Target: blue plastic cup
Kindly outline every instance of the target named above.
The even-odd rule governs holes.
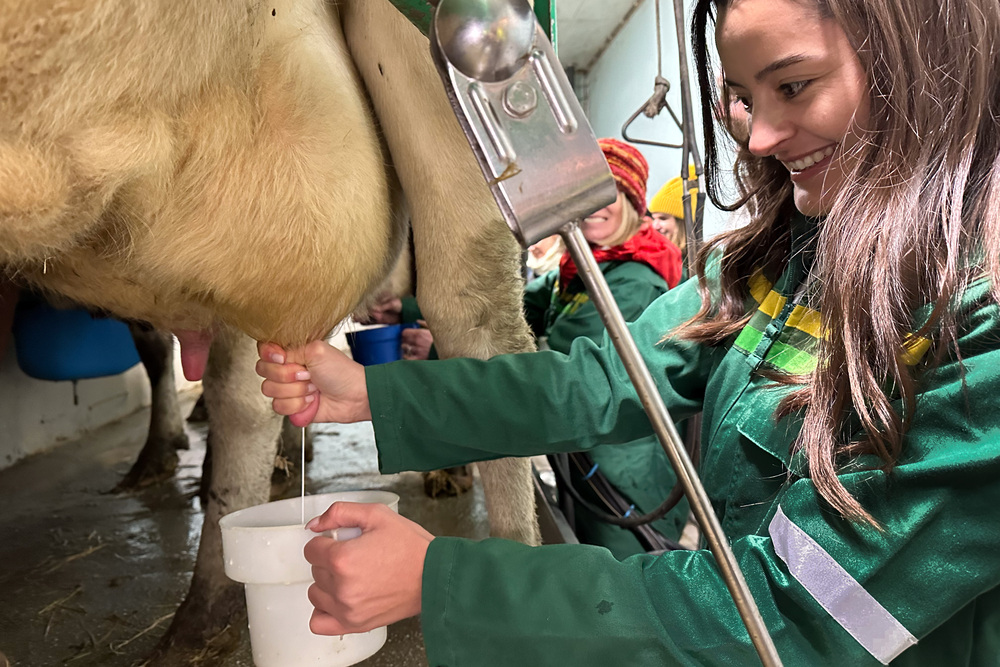
[[[401,325],[397,324],[365,329],[347,333],[346,337],[354,360],[366,366],[401,360]]]

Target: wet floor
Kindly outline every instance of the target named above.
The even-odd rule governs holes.
[[[187,425],[192,448],[182,452],[179,473],[172,481],[132,494],[116,495],[108,493],[128,470],[144,442],[149,410],[142,410],[81,439],[24,460],[0,472],[0,649],[15,667],[74,666],[130,667],[141,663],[169,625],[172,614],[188,589],[203,518],[197,495],[204,445],[205,425]],[[424,525],[433,534],[485,538],[489,532],[481,484],[462,497],[433,501],[425,497],[420,474],[379,475],[370,423],[351,425],[321,425],[315,432],[314,459],[307,469],[306,492],[312,494],[366,488],[390,490],[400,495],[400,512]],[[361,666],[405,667],[426,665],[418,621],[410,619],[389,627],[387,646]],[[248,637],[245,629],[241,648],[227,658],[213,662],[213,667],[252,666]],[[196,396],[184,395],[184,410],[190,407]]]

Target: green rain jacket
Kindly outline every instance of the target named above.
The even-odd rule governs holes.
[[[805,272],[795,247],[788,266],[772,287],[760,279],[754,283],[755,315],[731,347],[708,347],[660,337],[695,313],[701,301],[691,280],[654,302],[630,328],[675,420],[704,408],[701,478],[785,665],[997,665],[1000,661],[1000,418],[1000,322],[983,280],[961,298],[960,360],[948,358],[921,373],[921,391],[899,464],[889,476],[858,461],[840,475],[847,488],[885,526],[882,533],[843,521],[820,499],[800,454],[788,454],[800,427],[800,415],[774,421],[775,406],[788,389],[774,386],[757,372],[769,366],[805,370],[815,363],[807,344],[819,318],[793,298]],[[755,665],[759,661],[709,551],[672,551],[659,556],[636,555],[619,562],[605,548],[582,545],[527,546],[495,538],[482,541],[440,537],[431,541],[424,566],[421,620],[429,663],[432,667],[570,665]],[[481,459],[568,451],[647,436],[652,429],[612,347],[576,340],[569,355],[547,351],[488,359],[390,364],[365,370],[382,471],[434,469]]]
[[[559,270],[553,270],[532,281],[525,286],[524,307],[526,320],[537,338],[546,337],[550,349],[561,352],[568,352],[574,340],[582,336],[599,343],[604,333],[604,325],[596,308],[583,289],[582,281],[578,276],[574,282],[579,281],[580,287],[562,300],[555,287],[559,274]],[[646,264],[635,261],[608,261],[598,264],[626,321],[634,321],[647,306],[669,290],[665,280]]]
[[[525,317],[536,338],[546,338],[549,349],[568,354],[574,340],[582,336],[600,343],[606,329],[593,302],[588,298],[580,278],[575,278],[567,294],[561,294],[556,287],[560,270],[554,270],[535,279],[525,286],[524,307]],[[589,450],[590,457],[607,479],[632,502],[640,513],[652,511],[668,496],[676,482],[676,476],[656,436],[650,436],[628,444],[600,445]],[[598,265],[625,320],[631,322],[638,318],[647,306],[669,290],[667,283],[654,269],[639,261],[605,261]],[[607,546],[618,559],[646,551],[629,530],[601,521],[583,507],[576,512],[575,531],[581,542]],[[678,540],[687,520],[689,509],[686,500],[682,500],[667,516],[654,522],[653,527],[672,540]],[[582,474],[574,476],[574,486],[595,505],[602,506],[580,478]]]

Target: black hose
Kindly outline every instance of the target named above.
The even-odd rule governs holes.
[[[624,516],[610,514],[583,498],[573,485],[570,474],[559,457],[554,456],[550,458],[553,468],[569,495],[581,506],[588,510],[600,521],[634,531],[661,518],[674,508],[684,495],[683,485],[678,482],[660,505],[649,513]],[[598,469],[588,481],[595,492],[612,509],[626,514],[632,504],[625,499]],[[581,473],[591,466],[590,458],[581,452],[568,455],[580,467],[584,467]],[[661,535],[662,539],[676,546],[670,548],[683,548]],[[619,506],[615,506],[611,501],[616,501]]]
[[[595,492],[605,503],[615,516],[630,516],[630,512],[634,509],[631,499],[622,494],[601,471],[595,470],[588,482],[592,482],[591,487]],[[674,541],[669,539],[650,523],[646,523],[629,529],[647,552],[661,552],[682,549],[681,545]],[[581,473],[592,470],[592,460],[587,454],[578,454],[571,457]]]

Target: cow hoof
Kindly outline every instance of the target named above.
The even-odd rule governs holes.
[[[137,490],[153,485],[172,478],[176,471],[179,461],[175,446],[171,445],[168,449],[161,448],[143,449],[138,458],[124,478],[112,489],[112,493],[119,493]]]
[[[145,667],[190,667],[194,665],[212,665],[229,664],[228,658],[242,645],[240,628],[246,628],[246,613],[243,607],[232,608],[226,603],[211,611],[220,618],[201,619],[200,623],[191,628],[191,621],[198,621],[197,615],[183,611],[186,601],[178,611],[179,620],[175,614],[175,620],[152,653],[141,664]],[[225,603],[234,598],[236,602],[243,603],[243,591],[236,589],[237,596],[230,596],[228,591],[220,596]]]
[[[451,497],[460,495],[470,490],[473,485],[473,475],[470,466],[461,466],[440,470],[424,473],[424,485],[425,493],[429,498]]]

